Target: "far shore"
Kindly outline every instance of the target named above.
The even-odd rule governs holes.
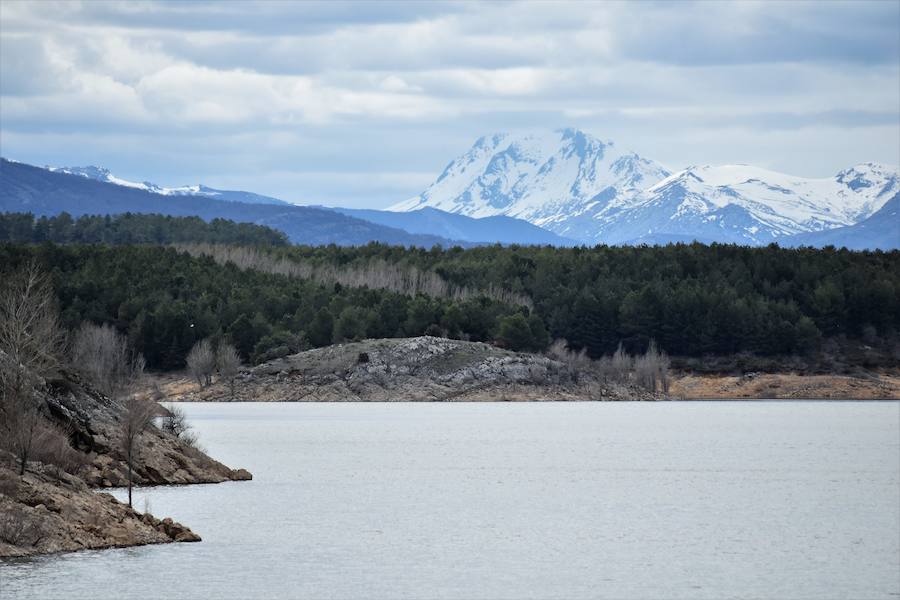
[[[730,401],[737,400],[760,401],[795,400],[828,401],[895,401],[900,400],[900,374],[869,374],[865,376],[833,375],[804,375],[789,373],[760,373],[741,376],[733,375],[700,375],[690,374],[674,375],[668,399],[672,401]],[[186,372],[150,374],[149,385],[160,392],[162,402],[195,402],[228,401],[227,387],[217,381],[203,390]],[[537,401],[540,394],[523,387],[511,390],[503,397],[492,394],[482,399],[471,398],[466,401],[498,402],[505,401]],[[572,397],[569,401],[590,400]],[[317,401],[311,398],[307,402]]]

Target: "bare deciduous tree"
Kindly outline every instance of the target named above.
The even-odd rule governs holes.
[[[611,377],[618,382],[625,382],[633,368],[634,364],[634,360],[630,355],[626,353],[620,341],[615,353],[612,356],[610,365]]]
[[[211,344],[208,339],[203,339],[194,344],[186,359],[186,363],[189,371],[202,387],[212,384],[212,376],[216,367],[216,357]]]
[[[126,337],[110,326],[83,323],[77,334],[73,346],[73,360],[77,368],[89,378],[96,387],[122,406],[121,419],[121,444],[128,468],[128,488],[129,506],[131,505],[134,465],[138,458],[140,434],[149,426],[156,412],[157,403],[151,399],[133,393],[143,374],[145,363],[143,357],[129,350]]]
[[[157,404],[148,398],[138,395],[130,395],[123,402],[124,411],[122,417],[122,447],[128,468],[128,505],[132,507],[132,494],[134,465],[139,457],[139,439],[142,432],[150,425],[157,410]]]
[[[551,358],[565,364],[571,375],[577,379],[580,372],[588,370],[592,363],[590,357],[588,357],[585,347],[576,353],[568,347],[568,342],[564,339],[557,339],[551,344],[546,353]]]
[[[669,366],[670,362],[667,354],[659,349],[655,341],[651,339],[645,354],[635,359],[635,376],[638,384],[654,394],[658,389],[667,395],[669,387]]]
[[[168,414],[162,419],[162,430],[178,438],[180,442],[188,446],[197,447],[197,437],[187,419],[187,415],[180,406],[173,404],[168,407]]]
[[[71,427],[61,427],[41,422],[36,433],[33,454],[36,460],[55,466],[57,477],[61,477],[62,472],[76,474],[86,467],[89,461],[88,456],[72,447],[70,440],[73,431]]]
[[[669,372],[670,360],[667,354],[659,348],[654,340],[650,341],[647,351],[643,355],[633,356],[626,353],[621,342],[612,356],[604,356],[593,362],[587,355],[584,349],[577,353],[569,349],[566,340],[556,340],[547,351],[548,356],[567,365],[571,372],[576,375],[580,372],[593,370],[602,382],[609,383],[624,384],[632,382],[654,393],[659,390],[668,396],[670,381]]]
[[[23,475],[41,419],[36,388],[40,386],[42,378],[53,372],[59,366],[59,358],[63,351],[65,336],[59,324],[55,298],[49,281],[35,263],[30,263],[12,274],[0,290],[0,432],[5,445],[20,461],[19,475]]]
[[[533,303],[530,297],[491,284],[485,288],[474,288],[452,284],[432,270],[422,270],[414,266],[392,264],[381,259],[372,259],[351,264],[318,264],[311,261],[274,255],[269,252],[252,248],[199,243],[195,244],[176,244],[174,248],[194,256],[208,256],[221,264],[231,263],[244,270],[252,270],[318,281],[331,284],[336,283],[349,287],[366,287],[372,289],[386,289],[414,297],[419,294],[463,300],[479,297],[487,297],[500,302],[532,308]]]
[[[93,384],[98,389],[112,399],[119,399],[127,387],[131,385],[133,377],[131,372],[134,368],[127,344],[127,339],[108,324],[97,325],[85,321],[75,335],[72,351],[73,366],[83,373]]]
[[[234,400],[234,392],[235,382],[241,366],[241,360],[239,354],[234,346],[223,342],[218,345],[216,356],[216,361],[219,375],[223,380],[228,382],[229,386],[231,399]]]

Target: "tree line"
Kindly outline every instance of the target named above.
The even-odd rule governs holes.
[[[242,269],[231,263],[222,265],[209,257],[194,257],[170,247],[142,246],[57,245],[48,243],[37,245],[0,244],[0,275],[34,259],[50,276],[60,304],[60,318],[64,327],[75,330],[82,321],[110,324],[127,336],[131,346],[142,353],[149,368],[166,370],[184,368],[189,351],[198,341],[208,338],[215,347],[222,341],[233,344],[244,361],[259,362],[310,348],[366,338],[404,337],[428,334],[480,341],[494,341],[519,350],[541,350],[550,340],[541,318],[527,309],[481,297],[459,300],[421,295],[412,296],[390,290],[348,286]]]
[[[771,356],[815,352],[825,339],[842,338],[861,340],[868,344],[895,344],[900,326],[900,251],[857,252],[839,249],[760,247],[697,243],[662,246],[570,248],[498,245],[474,248],[399,248],[376,244],[353,248],[293,246],[268,250],[272,255],[311,265],[358,269],[375,260],[435,273],[451,285],[465,285],[477,290],[491,284],[531,299],[533,308],[553,338],[564,338],[576,349],[584,348],[594,358],[613,353],[621,341],[629,352],[642,352],[654,338],[669,354],[683,356],[722,355],[745,352]]]
[[[428,334],[496,343],[515,350],[543,351],[553,339],[565,339],[571,349],[595,359],[613,354],[621,343],[628,353],[644,353],[652,339],[672,356],[689,357],[746,353],[763,356],[812,354],[831,340],[858,340],[862,345],[896,349],[900,324],[900,252],[852,252],[847,250],[690,244],[650,247],[555,248],[551,247],[405,248],[374,243],[361,247],[264,245],[248,248],[229,238],[225,243],[189,240],[177,248],[34,245],[10,244],[0,246],[0,272],[35,256],[49,271],[59,294],[64,322],[70,327],[84,319],[113,325],[140,348],[152,369],[182,368],[190,348],[202,338],[232,343],[244,361],[256,362],[308,348],[365,337],[392,337]]]
[[[92,215],[74,218],[65,211],[56,216],[35,217],[29,213],[0,213],[0,240],[19,243],[34,243],[51,242],[59,244],[166,244],[191,242],[195,243],[228,244],[247,246],[284,246],[288,244],[287,237],[282,232],[263,226],[217,218],[207,222],[198,217],[174,217],[165,215],[125,213],[118,215]]]

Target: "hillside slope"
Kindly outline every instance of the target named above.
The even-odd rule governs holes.
[[[447,212],[429,207],[405,212],[396,212],[376,210],[333,208],[331,210],[378,224],[402,229],[411,233],[435,235],[465,242],[487,244],[498,243],[502,244],[572,246],[579,244],[574,240],[563,237],[523,220],[505,216],[496,216],[477,218]]]
[[[854,225],[813,233],[799,234],[786,239],[781,244],[787,246],[808,246],[821,247],[826,246],[845,247],[852,250],[873,250],[877,249],[886,250],[900,248],[900,193],[897,193],[878,211],[868,218]]]
[[[575,371],[565,364],[541,355],[511,352],[487,344],[424,336],[412,338],[371,339],[310,350],[265,363],[244,372],[239,378],[233,398],[227,387],[220,384],[200,391],[190,384],[165,392],[170,400],[208,401],[289,401],[312,402],[363,401],[438,401],[603,400],[632,400],[657,399],[652,395],[633,386],[601,382],[593,373]]]
[[[141,189],[99,181],[78,175],[58,172],[0,159],[0,212],[29,212],[37,216],[67,212],[74,216],[95,214],[152,213],[176,216],[198,216],[206,220],[217,218],[268,226],[283,231],[293,243],[315,245],[364,245],[372,241],[398,245],[430,247],[436,245],[453,246],[453,241],[435,236],[409,234],[401,230],[371,223],[327,210],[306,207],[222,201],[209,197],[192,195],[182,196],[160,194]]]
[[[141,514],[107,494],[98,494],[90,488],[123,487],[127,482],[128,469],[120,438],[123,409],[120,405],[94,390],[75,373],[64,369],[54,378],[43,381],[38,392],[38,431],[64,432],[65,452],[47,447],[38,434],[23,476],[18,476],[16,461],[8,452],[0,450],[0,557],[184,541],[199,541],[199,536],[170,519],[159,520],[149,514]],[[139,459],[134,463],[134,485],[159,485],[220,482],[252,479],[244,469],[233,470],[158,428],[151,426],[140,435]]]

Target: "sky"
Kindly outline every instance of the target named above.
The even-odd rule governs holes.
[[[576,127],[676,169],[695,164],[745,163],[807,177],[827,177],[862,161],[900,164],[900,2],[490,2],[289,3],[285,2],[0,2],[0,155],[40,166],[104,165],[119,177],[169,186],[200,183],[223,189],[243,189],[303,204],[381,208],[418,194],[482,134]]]

